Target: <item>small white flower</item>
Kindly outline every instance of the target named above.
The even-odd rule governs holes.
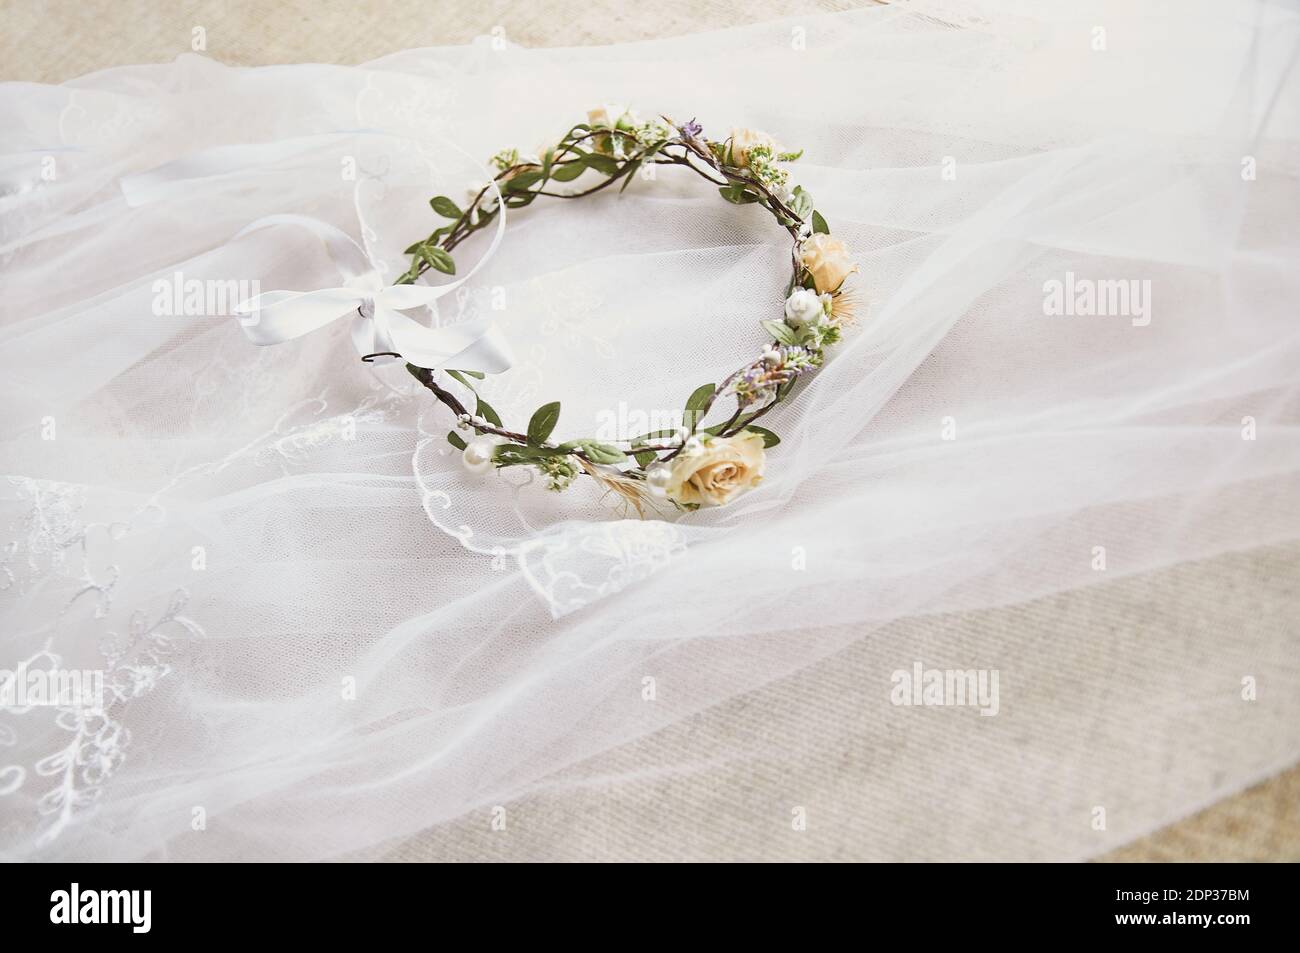
[[[634,131],[640,141],[648,144],[670,138],[673,133],[672,128],[658,118],[653,118],[644,122],[638,123]]]
[[[477,201],[480,192],[484,192],[482,200],[478,204],[477,209],[485,213],[493,211],[497,204],[497,197],[487,182],[480,181],[470,185],[466,192],[466,201],[470,206]]]
[[[785,321],[792,328],[798,329],[808,326],[818,326],[826,317],[825,306],[820,296],[814,291],[802,288],[795,288],[785,302]]]

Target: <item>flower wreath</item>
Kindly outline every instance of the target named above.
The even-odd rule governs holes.
[[[657,119],[641,122],[625,108],[606,106],[590,111],[588,122],[575,125],[556,144],[528,157],[511,148],[494,155],[495,182],[471,187],[465,209],[444,195],[429,200],[434,211],[452,221],[405,250],[412,263],[396,284],[412,284],[430,269],[454,275],[453,250],[472,234],[485,228],[499,212],[499,201],[511,209],[526,207],[541,195],[570,199],[592,194],[621,181],[625,190],[636,171],[646,163],[685,166],[715,184],[724,199],[736,205],[756,203],[769,210],[792,237],[792,274],[786,290],[783,318],[761,321],[772,340],[759,357],[716,384],[702,384],[686,400],[681,428],[652,432],[616,444],[582,438],[557,444],[549,440],[560,415],[559,402],[545,404],[533,414],[524,433],[506,429],[496,411],[477,393],[472,379],[483,379],[483,372],[448,369],[446,373],[474,393],[474,412],[435,380],[433,370],[408,363],[406,369],[456,415],[459,429],[475,434],[468,441],[453,429],[447,436],[469,471],[482,474],[495,467],[530,466],[542,473],[550,490],[563,491],[581,474],[587,474],[643,517],[646,506],[665,500],[682,509],[726,504],[762,481],[766,450],[780,442],[774,433],[754,423],[790,395],[799,380],[819,367],[854,311],[854,298],[842,289],[846,277],[857,270],[844,244],[833,237],[807,190],[790,186],[784,163],[795,161],[802,152],[784,152],[768,134],[737,128],[723,141],[709,140],[695,120],[679,125]],[[700,426],[719,396],[734,396],[737,408],[725,422],[705,428]],[[552,191],[551,183],[568,183],[591,171],[604,180],[578,192]]]

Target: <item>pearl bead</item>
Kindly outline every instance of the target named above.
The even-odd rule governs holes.
[[[462,464],[469,472],[477,474],[485,474],[493,468],[493,454],[500,441],[494,436],[483,435],[476,437],[469,442],[462,454]]]
[[[653,496],[661,498],[667,496],[667,490],[672,478],[670,468],[666,465],[660,463],[651,465],[646,472],[646,481],[647,487]]]

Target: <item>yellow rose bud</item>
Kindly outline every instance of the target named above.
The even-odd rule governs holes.
[[[847,247],[844,243],[826,234],[817,233],[812,235],[803,242],[800,254],[802,266],[812,275],[818,293],[835,293],[847,276],[858,270],[858,266],[851,260]]]

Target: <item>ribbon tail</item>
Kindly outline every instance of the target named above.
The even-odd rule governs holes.
[[[359,293],[344,287],[303,293],[283,292],[268,292],[240,304],[237,309],[243,316],[238,319],[242,329],[251,342],[258,345],[274,345],[305,335],[329,324],[359,307],[364,299]]]
[[[504,336],[493,322],[485,320],[470,321],[439,328],[428,328],[397,312],[384,308],[382,319],[396,350],[411,364],[428,369],[448,367],[485,373],[501,373],[512,365],[513,359]],[[376,313],[376,326],[380,324],[380,315]]]

